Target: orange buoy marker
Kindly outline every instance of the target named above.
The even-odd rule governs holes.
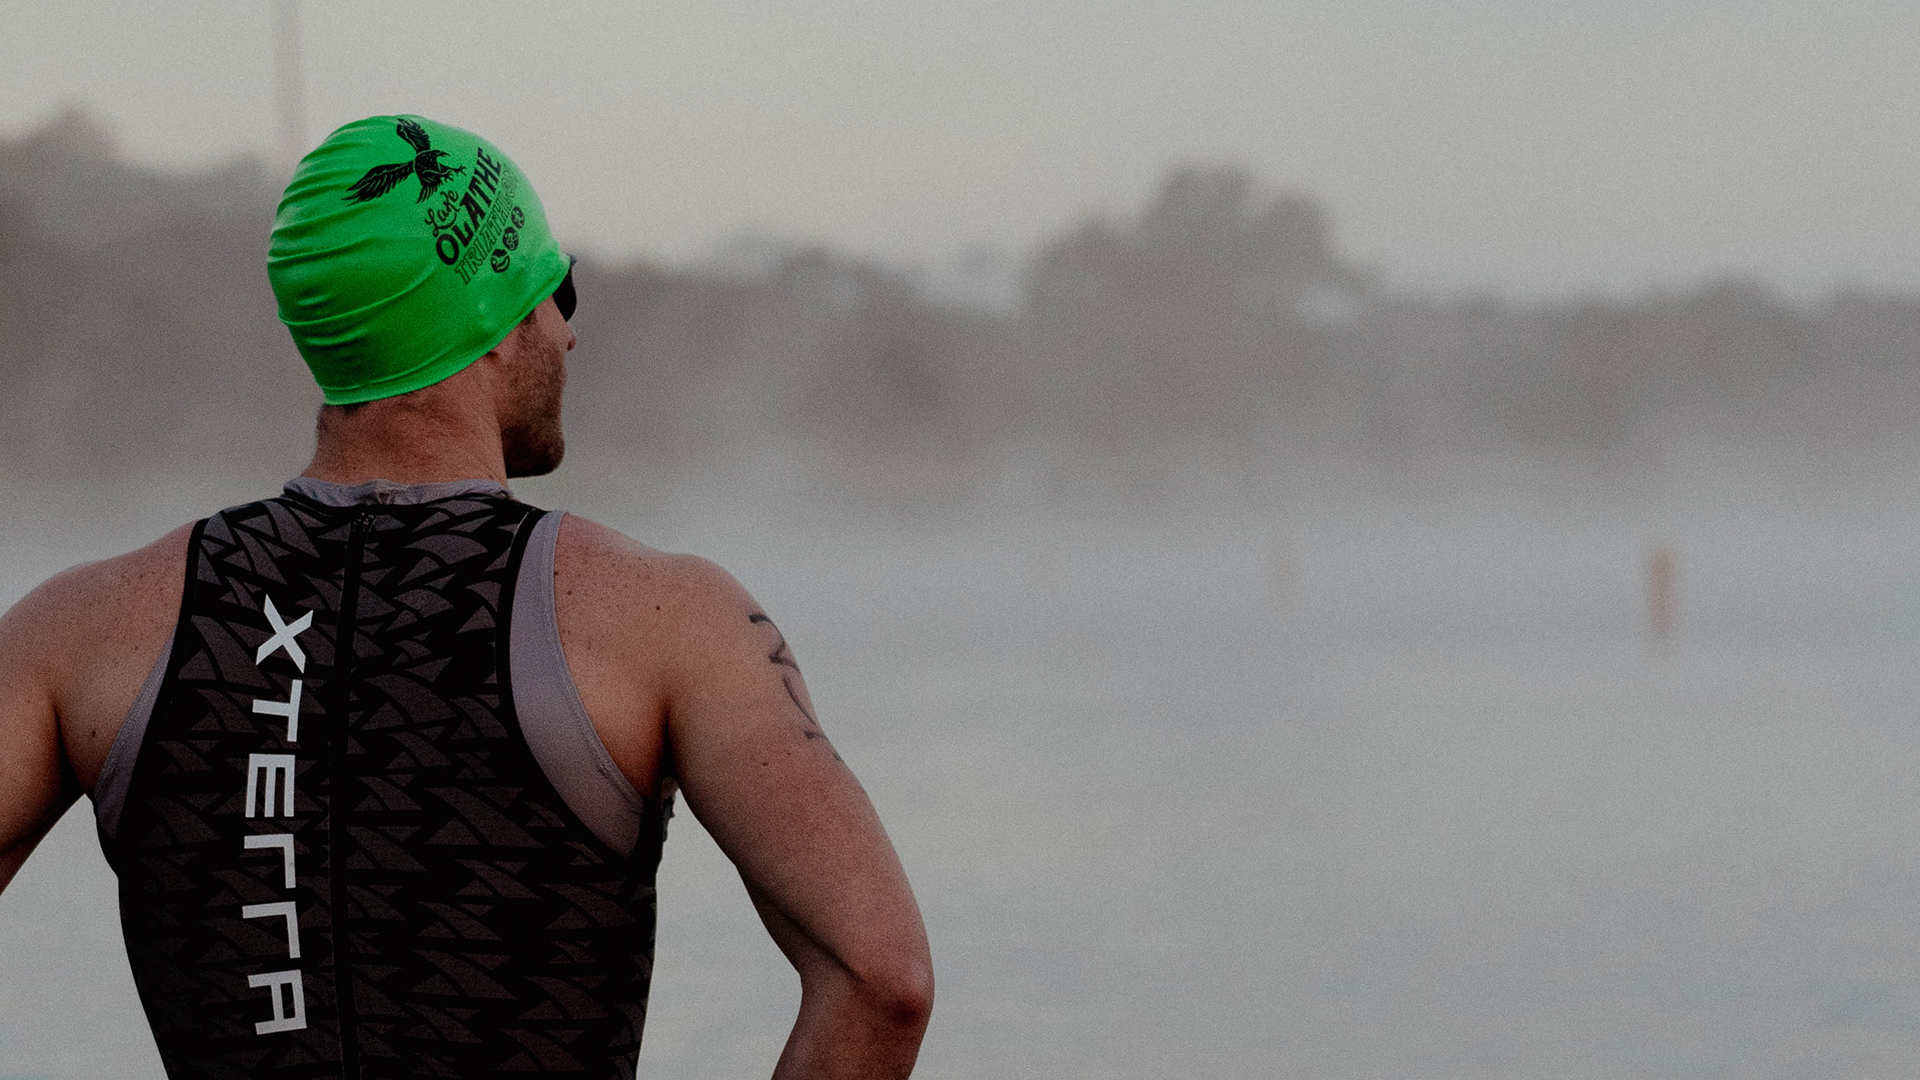
[[[1659,544],[1654,546],[1650,554],[1647,571],[1648,597],[1651,626],[1657,636],[1665,637],[1672,631],[1675,620],[1675,566],[1673,553],[1669,545]]]

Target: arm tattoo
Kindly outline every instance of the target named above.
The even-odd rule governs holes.
[[[768,662],[787,670],[781,672],[782,681],[790,699],[805,721],[801,731],[808,740],[826,739],[817,718],[804,702],[799,691],[800,669],[784,637],[768,615],[762,612],[754,612],[749,615],[750,624],[764,624],[773,630],[776,636],[776,645],[767,655]],[[836,761],[843,760],[836,750],[832,752]],[[831,742],[825,743],[831,751]]]
[[[777,646],[767,657],[770,662],[799,671],[797,663],[782,634],[767,614],[755,612],[749,616],[750,623],[767,625],[773,629],[777,636]]]

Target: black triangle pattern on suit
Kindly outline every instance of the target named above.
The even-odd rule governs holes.
[[[525,1072],[601,1077],[633,1077],[650,981],[661,821],[650,822],[637,852],[613,852],[571,813],[528,750],[513,708],[506,652],[514,579],[537,510],[503,497],[466,494],[419,505],[331,507],[292,494],[223,511],[196,527],[175,644],[115,837],[102,841],[120,880],[122,919],[132,968],[170,1078],[470,1077]],[[286,714],[297,694],[297,740]]]

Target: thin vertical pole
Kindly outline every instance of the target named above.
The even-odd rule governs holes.
[[[305,153],[304,106],[304,85],[300,31],[299,0],[275,0],[272,6],[276,86],[276,106],[279,134],[279,158],[283,171],[290,172]]]

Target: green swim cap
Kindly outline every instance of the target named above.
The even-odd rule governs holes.
[[[472,133],[416,116],[381,116],[350,123],[333,133],[301,161],[279,204],[267,266],[280,315],[330,404],[349,404],[390,397],[434,384],[460,371],[491,349],[560,284],[570,266],[550,232],[541,203],[518,167],[492,144]]]

